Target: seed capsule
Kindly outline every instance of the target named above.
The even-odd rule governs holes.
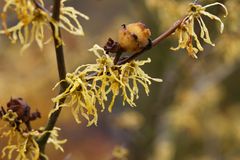
[[[145,26],[146,25],[140,22],[136,22],[138,23],[133,23],[126,25],[122,25],[122,27],[119,31],[118,36],[118,40],[119,44],[124,51],[131,53],[135,53],[141,51],[145,47],[148,45],[150,36],[151,36],[151,32],[150,29]]]

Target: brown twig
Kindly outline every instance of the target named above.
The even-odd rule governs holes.
[[[60,81],[64,79],[65,79],[66,73],[65,63],[64,56],[63,48],[62,44],[59,44],[59,42],[55,34],[55,28],[52,23],[51,26],[51,27],[54,39],[55,48],[57,63],[58,67],[59,77]],[[45,128],[45,131],[51,131],[54,127],[60,114],[61,110],[61,108],[60,108],[52,114],[50,116],[48,120],[47,124]],[[54,0],[53,13],[52,17],[54,20],[59,21],[60,12],[61,0]],[[49,137],[51,133],[49,132],[48,132],[38,139],[39,149],[40,147],[40,152],[43,153],[45,152],[45,147]],[[65,83],[61,83],[60,86],[60,93],[61,93],[67,88],[67,84]],[[58,29],[59,31],[58,35],[61,39],[61,34],[60,29]],[[66,99],[61,99],[60,103],[63,103],[65,100]],[[40,159],[43,160],[46,158],[42,156],[41,155]],[[53,106],[56,107],[56,106],[57,105]]]

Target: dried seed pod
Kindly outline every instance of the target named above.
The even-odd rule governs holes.
[[[22,98],[18,98],[14,99],[11,98],[9,102],[7,104],[7,110],[12,110],[12,111],[17,113],[19,119],[23,120],[24,122],[24,120],[30,112],[30,107],[26,104],[28,103],[24,102]]]
[[[41,118],[41,116],[40,112],[37,111],[32,113],[29,111],[31,111],[31,107],[21,98],[17,98],[13,99],[11,98],[9,102],[7,104],[7,111],[11,111],[17,114],[17,117],[15,121],[17,130],[19,130],[19,127],[21,123],[25,123],[25,124],[29,131],[31,129],[30,121],[32,121],[38,118]],[[0,111],[0,119],[4,114],[5,116],[6,112],[3,107],[2,107]]]
[[[110,37],[104,47],[104,51],[105,50],[107,54],[110,53],[115,53],[122,52],[122,50],[118,42],[116,42],[112,39]]]
[[[124,51],[131,53],[135,53],[140,51],[146,47],[149,43],[149,39],[151,35],[151,33],[150,29],[146,27],[146,25],[140,22],[136,22],[138,23],[133,23],[126,25],[122,25],[122,27],[119,31],[118,36],[118,40],[119,44]]]

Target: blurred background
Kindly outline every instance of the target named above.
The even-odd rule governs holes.
[[[226,5],[229,11],[229,17],[223,19],[224,12],[221,7],[213,7],[208,10],[221,17],[225,24],[224,34],[220,35],[219,30],[219,23],[205,19],[215,46],[204,45],[205,51],[198,54],[198,61],[189,57],[184,50],[173,52],[169,48],[177,45],[177,38],[172,36],[139,58],[144,60],[148,57],[152,58],[152,63],[145,65],[144,69],[150,76],[164,79],[163,83],[152,83],[150,96],[146,96],[145,92],[141,94],[135,109],[127,106],[123,107],[121,100],[117,101],[112,114],[106,111],[99,116],[98,126],[86,127],[86,122],[77,125],[68,109],[64,109],[56,126],[62,128],[61,139],[69,139],[64,146],[65,152],[55,151],[52,146],[48,146],[47,153],[50,159],[71,160],[113,160],[112,152],[117,145],[126,148],[122,152],[128,154],[126,159],[133,160],[240,160],[240,154],[240,42],[240,18],[239,14],[240,0],[218,0]],[[151,30],[153,39],[170,27],[177,20],[185,14],[190,0],[79,0],[69,0],[68,4],[73,6],[90,17],[89,22],[79,18],[85,32],[85,37],[75,37],[64,32],[63,36],[66,45],[64,47],[67,70],[71,73],[79,64],[94,63],[95,58],[87,49],[91,48],[96,43],[103,46],[109,37],[116,39],[118,30],[121,25],[139,21],[145,23]],[[42,114],[42,119],[32,123],[35,128],[46,125],[48,114],[54,104],[50,100],[58,93],[52,89],[58,79],[54,49],[52,43],[46,45],[42,51],[34,44],[23,54],[19,53],[21,45],[13,45],[3,34],[0,38],[0,104],[4,107],[11,97],[23,97],[34,110],[38,109]],[[213,0],[201,0],[202,4],[216,2]],[[0,144],[1,149],[5,142],[1,139]]]

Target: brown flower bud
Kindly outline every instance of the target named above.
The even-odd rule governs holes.
[[[146,25],[140,22],[136,22],[138,23],[133,23],[126,25],[122,25],[122,28],[119,30],[118,39],[119,44],[124,51],[131,53],[135,53],[140,51],[146,47],[148,45],[150,36],[151,36],[151,33],[150,29],[145,26]]]
[[[31,113],[31,107],[21,98],[14,98],[16,99],[11,98],[9,102],[7,104],[7,111],[11,110],[11,111],[16,113],[17,115],[17,119],[15,121],[17,129],[18,131],[19,129],[19,127],[22,122],[25,123],[26,126],[28,130],[32,130],[31,129],[30,121],[32,121],[38,118],[41,118],[41,116],[40,112],[36,111],[36,112]],[[6,112],[3,107],[2,107],[0,111],[0,119],[5,113],[6,115]]]

